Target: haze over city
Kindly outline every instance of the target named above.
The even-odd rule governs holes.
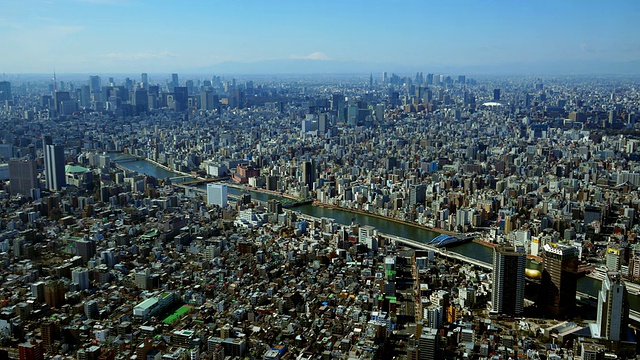
[[[499,359],[570,360],[640,359],[640,54],[639,5],[634,1],[295,1],[4,0],[0,12],[0,360],[495,360]]]
[[[206,72],[229,73],[360,73],[390,70],[409,73],[423,70],[494,74],[552,74],[637,73],[640,56],[640,30],[635,21],[640,15],[640,3],[633,1],[417,1],[192,1],[185,2],[133,0],[26,0],[4,2],[0,16],[0,46],[3,50],[0,67],[4,73],[113,73],[164,72],[201,73]]]

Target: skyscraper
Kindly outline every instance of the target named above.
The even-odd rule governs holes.
[[[180,87],[176,86],[175,88],[174,86],[174,91],[175,111],[183,111],[187,109],[189,96],[188,95],[188,91],[187,87]]]
[[[492,304],[492,313],[511,315],[518,315],[522,313],[524,309],[525,279],[526,259],[526,255],[522,248],[506,247],[494,248],[493,257],[493,277]]]
[[[9,168],[10,190],[11,195],[21,194],[26,196],[30,194],[30,189],[39,188],[37,178],[37,173],[35,161],[31,160],[9,160]]]
[[[217,205],[222,207],[226,206],[227,202],[227,184],[222,184],[208,183],[207,186],[207,203],[210,205]]]
[[[178,75],[177,73],[173,73],[172,75],[172,79],[171,88],[169,89],[174,89],[174,88],[179,86],[179,80]]]
[[[142,73],[141,76],[141,80],[142,86],[143,88],[147,88],[148,84],[148,74],[146,73]]]
[[[309,186],[309,188],[311,188],[313,183],[316,179],[316,174],[315,167],[313,161],[306,161],[302,163],[302,183]]]
[[[626,287],[618,272],[608,272],[602,282],[602,286],[598,296],[597,321],[597,327],[599,331],[599,337],[603,339],[615,341],[623,341],[627,340],[629,316],[629,305],[627,297],[628,295]]]
[[[7,81],[0,81],[0,101],[11,100],[12,100],[11,84]]]
[[[578,249],[572,246],[556,243],[550,243],[544,245],[542,253],[543,261],[543,268],[541,290],[539,297],[539,303],[543,310],[555,316],[566,316],[575,306],[577,283],[577,270],[579,262],[578,257]]]
[[[45,172],[46,188],[51,191],[61,190],[66,184],[64,169],[65,166],[64,149],[62,145],[53,145],[52,141],[50,136],[43,136],[43,144],[45,168]]]
[[[89,81],[90,92],[93,94],[99,94],[101,90],[101,80],[99,76],[90,76]]]

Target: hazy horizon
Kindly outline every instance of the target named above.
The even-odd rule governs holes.
[[[534,66],[534,74],[550,63],[549,73],[557,73],[555,67],[572,68],[571,63],[583,64],[578,69],[589,73],[603,70],[607,73],[616,72],[616,67],[628,63],[633,73],[638,72],[634,62],[640,61],[640,31],[633,21],[640,13],[640,3],[632,1],[601,2],[591,1],[544,1],[528,2],[463,0],[440,2],[411,0],[405,1],[329,1],[315,2],[285,1],[272,2],[253,0],[239,2],[219,1],[195,1],[187,3],[141,0],[25,0],[4,3],[0,23],[0,48],[4,48],[0,69],[4,73],[132,73],[193,73],[227,66],[229,72],[235,72],[228,64],[259,64],[306,59],[317,60],[319,71],[336,68],[350,73],[349,62],[355,67],[370,64],[363,72],[378,71],[382,67],[392,65],[402,69],[452,68],[461,69],[512,67],[516,70]]]

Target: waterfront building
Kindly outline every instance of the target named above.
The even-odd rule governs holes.
[[[559,317],[568,315],[575,306],[577,283],[578,276],[577,276],[579,260],[578,259],[578,250],[576,247],[558,243],[549,243],[544,245],[542,250],[543,266],[541,290],[538,300],[542,308],[547,314]]]
[[[524,309],[526,256],[524,249],[511,247],[496,247],[493,253],[493,278],[492,301],[492,313],[511,315],[521,315]]]
[[[225,207],[227,203],[228,199],[228,192],[227,185],[223,184],[209,183],[207,186],[207,205],[216,205],[221,207]]]
[[[598,296],[597,319],[597,337],[608,340],[617,341],[623,341],[627,340],[627,336],[629,321],[629,310],[628,293],[624,282],[621,278],[620,274],[616,272],[608,272],[602,281],[602,286]]]

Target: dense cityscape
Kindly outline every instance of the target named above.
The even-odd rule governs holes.
[[[637,243],[640,175],[638,78],[607,76],[474,76],[422,73],[399,75],[388,72],[356,76],[225,76],[180,74],[11,76],[0,82],[0,282],[0,359],[591,359],[636,358],[640,307],[640,247]]]

